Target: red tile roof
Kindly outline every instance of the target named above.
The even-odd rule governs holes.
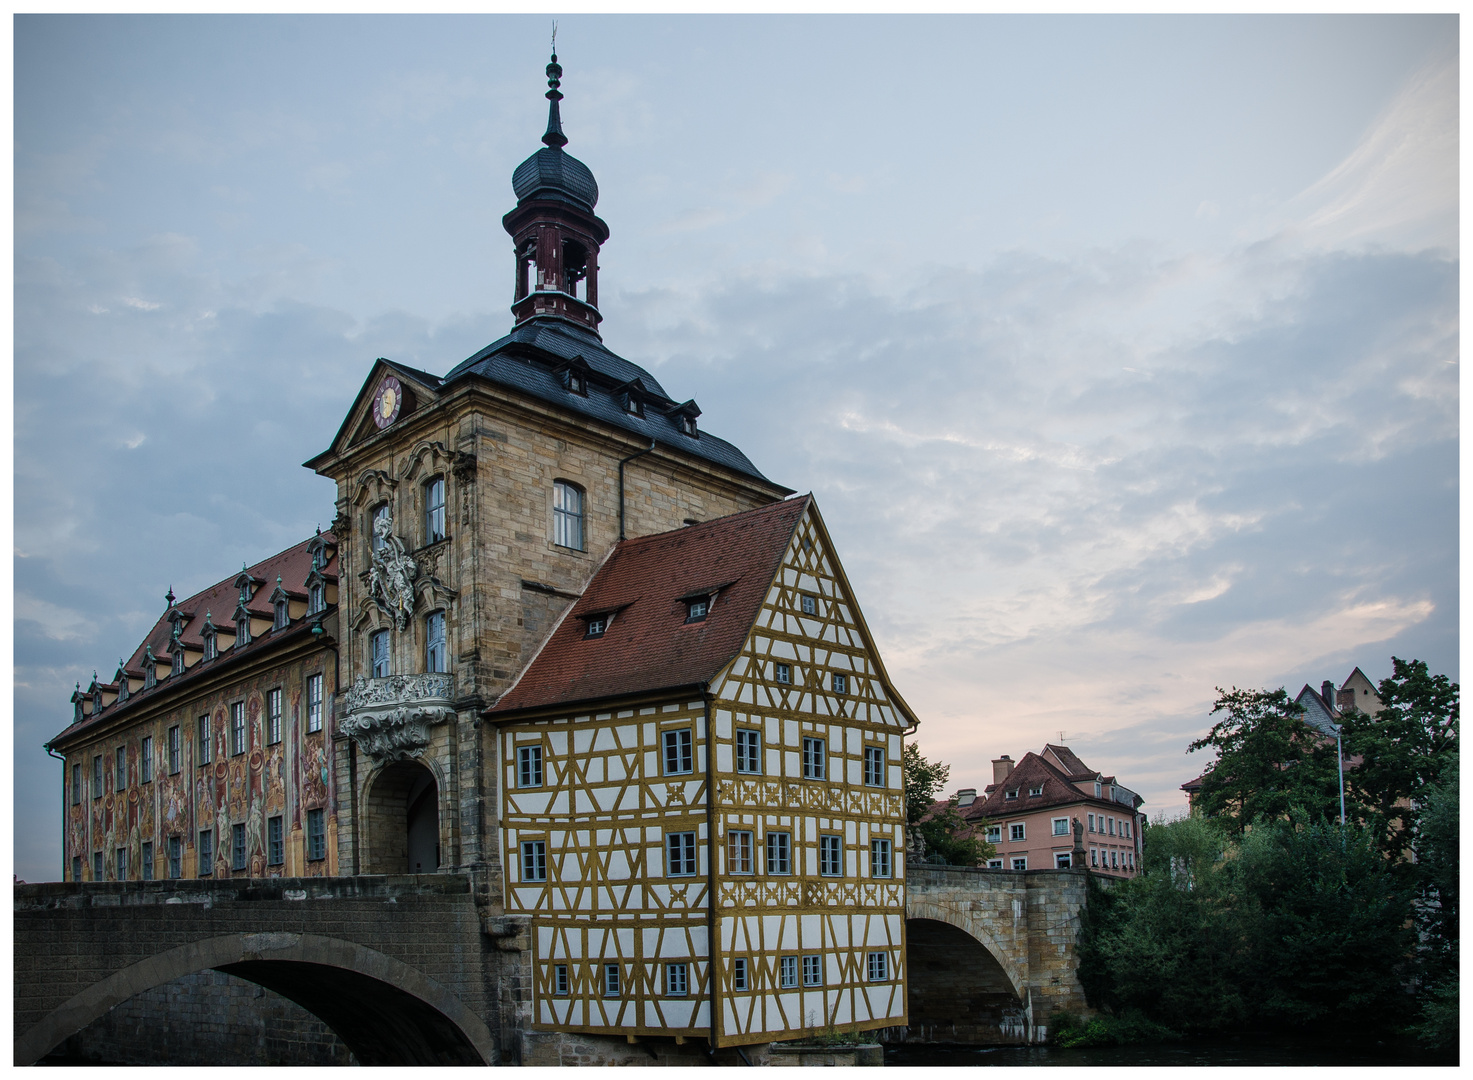
[[[670,532],[621,542],[515,685],[488,711],[492,714],[692,685],[709,681],[741,651],[811,496],[804,496]],[[704,621],[687,623],[684,598],[723,585]],[[586,638],[586,616],[614,612],[605,634],[598,638]]]
[[[1075,786],[1070,777],[1041,755],[1030,752],[1022,757],[1003,782],[989,787],[989,794],[961,812],[964,819],[1014,817],[1041,809],[1080,803],[1087,803],[1118,810],[1123,804],[1104,798],[1097,798]],[[1063,750],[1081,766],[1080,773],[1092,780],[1097,774],[1065,748],[1054,746],[1053,751]],[[1041,796],[1030,796],[1027,791],[1041,783],[1044,787]],[[1005,796],[1008,790],[1018,790],[1017,797],[1010,800]],[[1106,778],[1105,783],[1113,782],[1113,778]]]

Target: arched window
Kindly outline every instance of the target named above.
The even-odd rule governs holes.
[[[243,608],[236,613],[237,620],[236,627],[236,647],[241,648],[250,643],[251,639],[250,618]]]
[[[435,477],[424,484],[425,502],[425,544],[432,544],[444,539],[446,535],[445,506],[445,482],[443,477]]]
[[[211,660],[215,658],[217,654],[217,646],[216,635],[212,630],[208,630],[203,636],[203,660]]]
[[[383,678],[390,675],[389,632],[386,628],[371,633],[370,642],[371,678]]]
[[[559,480],[554,483],[554,541],[556,545],[583,551],[585,544],[584,521],[584,493],[580,488],[566,481]]]
[[[172,673],[175,675],[181,675],[185,669],[185,661],[183,649],[180,647],[174,652],[172,662]]]
[[[375,552],[382,550],[386,542],[378,535],[377,526],[380,520],[390,518],[390,510],[387,503],[383,503],[373,509],[370,515],[370,533],[372,549]]]
[[[446,626],[444,610],[429,613],[426,619],[426,672],[447,672]]]
[[[274,613],[273,628],[279,630],[286,627],[289,622],[289,604],[287,598],[283,597],[277,600],[274,605]]]
[[[315,582],[309,588],[309,613],[316,613],[322,611],[325,607],[325,586],[319,582]]]
[[[150,689],[156,685],[156,674],[157,662],[151,650],[151,644],[145,647],[144,665],[144,689]]]

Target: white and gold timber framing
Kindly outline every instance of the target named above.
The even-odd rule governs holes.
[[[901,772],[901,734],[915,722],[887,676],[814,504],[807,499],[773,577],[738,653],[717,665],[704,685],[670,688],[570,709],[525,711],[499,722],[506,912],[532,920],[534,1025],[538,1030],[709,1038],[717,1047],[793,1038],[823,1029],[862,1030],[906,1024],[904,917],[904,811]]]

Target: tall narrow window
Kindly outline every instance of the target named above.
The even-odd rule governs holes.
[[[582,489],[564,481],[556,481],[554,485],[554,541],[556,545],[578,550],[584,550],[584,499]]]
[[[446,636],[445,615],[443,611],[429,613],[426,620],[426,672],[443,672],[447,671],[446,656]]]
[[[795,988],[798,984],[798,956],[781,956],[780,960],[779,975],[779,987],[785,989]]]
[[[153,781],[153,740],[151,736],[146,736],[141,739],[139,760],[140,782],[145,784]]]
[[[172,659],[172,673],[177,676],[183,674],[185,667],[185,658],[182,646],[176,646]]]
[[[140,862],[141,866],[141,879],[145,881],[154,880],[153,842],[149,841],[141,844]]]
[[[569,996],[569,980],[568,965],[564,964],[554,965],[553,993],[558,996]]]
[[[83,861],[81,856],[73,856],[71,863],[71,879],[74,883],[83,881],[82,874]]]
[[[819,986],[823,985],[822,955],[806,955],[802,957],[803,981],[804,986]]]
[[[774,667],[774,681],[781,684],[791,684],[791,668],[788,663],[780,662],[775,662]]]
[[[523,841],[521,845],[522,867],[522,882],[539,882],[546,881],[547,875],[546,845],[545,841]]]
[[[620,969],[618,964],[611,963],[604,965],[604,997],[617,997],[621,994],[620,979]]]
[[[282,741],[282,691],[279,687],[268,691],[266,697],[266,740],[268,744],[275,744]]]
[[[182,755],[181,728],[176,724],[168,729],[168,751],[169,773],[173,775],[180,772]],[[99,771],[101,759],[98,759]]]
[[[541,787],[543,780],[542,746],[538,745],[522,746],[518,748],[518,787],[525,788]]]
[[[673,997],[685,997],[688,993],[688,965],[684,962],[666,964],[666,995]]]
[[[696,832],[667,833],[667,875],[672,876],[691,876],[697,873]]]
[[[210,632],[203,635],[203,659],[207,661],[212,660],[217,656],[217,648],[216,633]]]
[[[197,872],[200,877],[213,875],[214,847],[213,841],[214,837],[213,830],[202,830],[199,834],[197,851],[198,855],[198,865]]]
[[[887,839],[877,839],[871,839],[871,877],[876,878],[888,878],[892,876],[891,841]]]
[[[231,861],[232,869],[237,871],[247,869],[247,848],[246,829],[243,823],[232,824],[232,857]]]
[[[371,513],[370,528],[370,534],[373,552],[381,552],[386,546],[386,540],[380,535],[379,522],[390,520],[390,509],[386,503],[375,507]]]
[[[370,635],[371,657],[371,678],[383,678],[388,676],[390,672],[389,647],[389,633],[387,629],[375,631]]]
[[[785,832],[768,832],[766,836],[766,866],[768,875],[787,875],[791,873],[790,834]]]
[[[198,718],[198,755],[197,759],[200,765],[210,764],[212,758],[212,743],[213,745],[211,719],[209,715],[203,715]],[[120,770],[122,766],[122,751],[120,747]]]
[[[803,778],[822,780],[826,778],[825,760],[826,742],[823,738],[804,737],[803,742]]]
[[[307,811],[307,858],[312,861],[318,861],[326,858],[326,846],[325,813],[321,808]]]
[[[83,800],[83,780],[82,765],[78,763],[73,763],[71,771],[72,778],[70,803],[75,806],[81,804]]]
[[[93,799],[101,799],[103,792],[103,759],[101,755],[95,755],[93,761],[92,792]]]
[[[320,582],[315,582],[309,586],[309,597],[308,612],[313,614],[323,611],[326,605],[325,600],[325,586]]]
[[[881,787],[885,786],[885,752],[882,747],[870,746],[865,748],[864,765],[864,785]]]
[[[734,991],[745,991],[749,989],[749,966],[747,958],[737,958],[733,960],[732,973],[732,986]]]
[[[306,682],[307,700],[307,729],[308,733],[321,731],[323,724],[323,675],[315,674],[308,677]]]
[[[838,835],[820,835],[820,874],[824,876],[843,876],[843,856],[842,837]]]
[[[431,480],[425,485],[426,543],[431,544],[444,539],[446,535],[445,518],[445,482],[443,477],[438,477]]]
[[[727,841],[728,873],[739,874],[751,874],[753,870],[752,859],[753,833],[746,830],[734,830],[727,833]]]
[[[236,611],[236,647],[241,648],[247,645],[252,641],[249,615],[243,607]]]
[[[837,694],[848,694],[848,682],[847,675],[842,673],[832,673],[832,691]]]
[[[274,608],[274,613],[273,628],[277,630],[285,628],[289,622],[289,602],[285,597],[276,601]]]
[[[115,753],[115,791],[121,792],[127,788],[127,763],[125,747],[118,747]]]
[[[274,816],[268,819],[268,864],[278,866],[284,864],[284,837],[283,818],[279,816]]]
[[[230,705],[230,751],[232,756],[245,753],[247,746],[247,740],[245,706],[244,702],[237,702]]]
[[[124,847],[118,847],[115,851],[115,869],[116,879],[120,881],[127,879],[127,849]]]
[[[680,729],[663,732],[664,745],[665,775],[672,775],[689,773],[693,770],[692,733],[690,729]]]
[[[96,851],[93,855],[93,881],[101,881],[105,879],[104,856],[102,851]]]
[[[170,879],[178,879],[182,877],[182,838],[178,836],[170,836],[167,841],[168,859],[168,875]]]

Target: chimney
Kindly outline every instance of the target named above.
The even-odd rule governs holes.
[[[994,784],[1001,784],[1009,775],[1012,770],[1014,763],[1009,755],[1003,755],[999,758],[993,760],[993,778]]]
[[[1347,713],[1356,707],[1355,688],[1341,688],[1337,693],[1337,707],[1341,713]]]
[[[968,807],[976,801],[977,792],[975,788],[964,788],[958,790],[956,796],[958,808],[963,808]]]
[[[1335,690],[1333,682],[1329,680],[1323,680],[1321,691],[1322,698],[1327,708],[1335,710]]]

